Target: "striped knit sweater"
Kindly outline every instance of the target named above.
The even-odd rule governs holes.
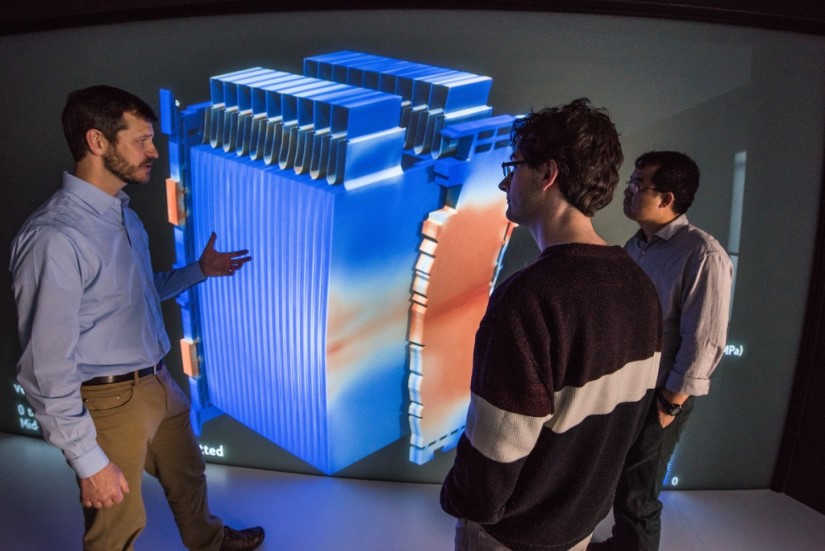
[[[656,291],[647,276],[620,247],[572,244],[548,247],[534,264],[515,274],[495,289],[476,335],[470,405],[464,434],[459,440],[455,462],[442,487],[441,504],[446,513],[482,524],[491,535],[513,550],[566,550],[589,535],[610,510],[624,457],[639,431],[654,391],[661,348],[661,316]]]

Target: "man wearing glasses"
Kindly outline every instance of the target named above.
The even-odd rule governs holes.
[[[446,477],[441,494],[441,507],[457,519],[455,549],[492,550],[521,549],[584,550],[595,527],[609,512],[624,459],[646,416],[656,383],[661,345],[661,313],[655,290],[649,278],[621,247],[609,246],[594,230],[591,217],[611,201],[623,158],[616,130],[604,110],[592,108],[585,98],[567,105],[546,109],[515,121],[511,135],[512,160],[501,164],[505,175],[499,186],[507,195],[507,218],[529,230],[542,252],[536,262],[507,279],[495,289],[476,335],[470,401],[465,430],[458,443],[454,465]]]
[[[657,290],[663,313],[664,327],[662,356],[657,385],[657,393],[642,431],[630,451],[617,490],[614,511],[613,537],[605,542],[591,544],[590,549],[646,551],[658,549],[661,529],[660,517],[662,505],[658,498],[669,461],[693,407],[693,397],[708,394],[710,384],[709,377],[722,357],[726,339],[733,268],[729,257],[715,238],[689,223],[685,214],[692,203],[699,184],[699,170],[694,161],[682,153],[667,151],[647,152],[636,160],[635,169],[627,186],[623,205],[625,215],[639,224],[640,230],[625,244],[625,249],[650,277]]]

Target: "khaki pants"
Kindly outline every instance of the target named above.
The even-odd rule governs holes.
[[[85,524],[84,549],[105,551],[130,550],[147,522],[141,490],[142,471],[146,471],[159,480],[171,508],[184,545],[191,550],[208,551],[219,549],[222,538],[222,521],[209,513],[204,461],[197,441],[191,429],[188,399],[166,370],[162,369],[157,375],[149,375],[133,381],[80,388],[83,400],[93,419],[97,430],[97,441],[112,462],[120,468],[128,482],[130,490],[121,503],[104,509],[84,508]]]
[[[455,551],[510,551],[509,548],[502,544],[487,532],[477,523],[463,519],[459,519],[456,524],[455,547]],[[584,551],[592,538],[592,534],[567,550],[570,551]]]

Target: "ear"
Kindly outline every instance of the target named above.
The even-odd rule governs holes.
[[[102,132],[96,129],[90,129],[86,131],[85,137],[88,149],[94,155],[100,156],[104,154],[108,146],[108,141],[102,133]]]
[[[666,192],[662,194],[660,202],[660,207],[668,208],[672,209],[675,203],[675,195],[671,192]]]
[[[551,159],[546,162],[545,167],[545,173],[544,177],[542,181],[542,189],[546,190],[553,185],[556,181],[558,174],[558,167],[556,161]]]

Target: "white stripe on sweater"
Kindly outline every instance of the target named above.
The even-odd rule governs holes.
[[[589,416],[607,414],[613,411],[619,404],[640,401],[649,389],[655,388],[660,357],[658,352],[649,358],[628,363],[622,369],[585,384],[581,387],[565,387],[554,393],[554,414],[543,417],[536,417],[514,413],[499,408],[472,392],[465,433],[474,448],[489,459],[503,463],[510,463],[526,457],[534,446],[543,427],[561,434],[576,426]]]

